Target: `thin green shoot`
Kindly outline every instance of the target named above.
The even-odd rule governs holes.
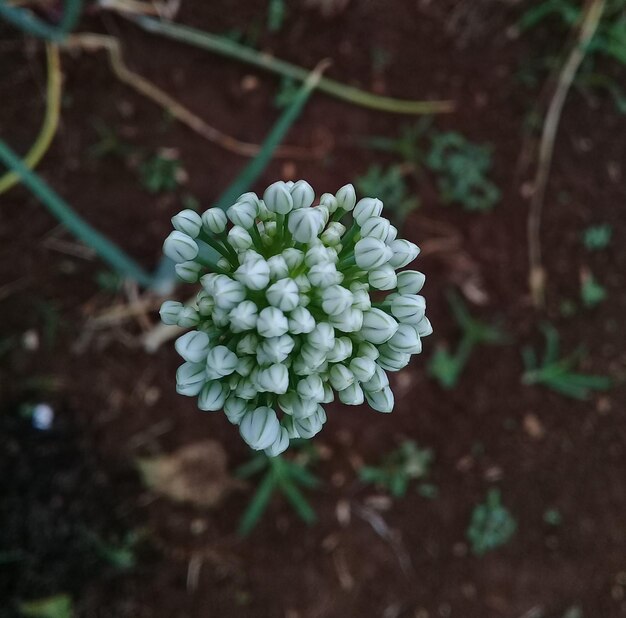
[[[558,393],[577,400],[588,400],[593,391],[605,391],[611,388],[613,382],[609,377],[605,376],[583,374],[575,372],[574,369],[583,353],[580,349],[570,356],[563,358],[559,358],[560,352],[559,337],[558,333],[554,327],[546,323],[542,327],[546,342],[543,358],[539,362],[536,354],[532,348],[525,347],[522,352],[525,367],[525,371],[522,376],[522,383],[528,385],[541,385]]]
[[[581,283],[580,294],[583,305],[588,308],[593,308],[600,304],[605,300],[606,300],[607,294],[606,288],[600,284],[590,272],[584,272],[581,279]]]
[[[506,544],[511,539],[517,528],[516,521],[508,509],[502,505],[500,491],[494,488],[488,492],[485,502],[476,506],[472,512],[470,524],[466,533],[467,538],[470,543],[472,553],[477,556],[481,556]]]
[[[483,344],[492,345],[500,345],[508,342],[508,338],[505,332],[498,326],[493,326],[472,317],[459,294],[451,290],[447,295],[452,314],[462,333],[456,349],[453,353],[443,347],[438,347],[431,358],[427,368],[429,372],[444,389],[451,389],[456,386],[460,377],[470,358],[475,346]]]
[[[168,152],[169,153],[157,153],[147,159],[140,165],[139,170],[140,180],[143,187],[152,194],[175,191],[181,183],[184,176],[184,172],[181,162],[177,156]]]
[[[600,225],[588,226],[583,232],[582,237],[582,241],[585,247],[589,251],[600,251],[606,249],[610,244],[613,232],[613,227],[609,224],[598,224]]]
[[[421,449],[414,441],[406,440],[396,449],[386,456],[378,466],[363,466],[359,471],[359,477],[362,482],[382,487],[388,491],[395,498],[404,497],[411,481],[425,478],[429,472],[429,468],[433,458],[433,453],[431,449]]]

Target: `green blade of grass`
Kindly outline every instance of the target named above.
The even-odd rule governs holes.
[[[133,279],[142,285],[149,286],[153,280],[151,276],[143,270],[141,266],[107,238],[92,227],[79,215],[39,176],[28,168],[4,141],[0,139],[0,162],[18,174],[22,182],[60,222],[80,240],[92,249],[107,263],[115,270],[125,276]]]
[[[314,523],[317,518],[313,510],[301,492],[291,480],[286,476],[281,476],[278,482],[280,488],[288,500],[292,505],[300,517],[305,523],[310,524]]]
[[[3,0],[0,4],[0,17],[12,25],[29,34],[54,42],[59,42],[63,41],[68,32],[72,30],[76,24],[81,13],[82,7],[82,0],[66,0],[63,13],[61,20],[57,26],[53,26],[35,17],[29,10],[18,7],[10,6]]]
[[[269,503],[272,494],[276,485],[276,477],[270,469],[266,474],[262,480],[252,500],[248,506],[241,519],[238,530],[238,534],[242,537],[247,536],[256,525],[263,514]]]
[[[159,34],[227,57],[235,59],[298,81],[305,81],[309,73],[306,69],[282,60],[274,58],[255,49],[245,46],[223,37],[171,22],[161,21],[147,16],[134,16],[132,21],[148,32]],[[319,90],[350,103],[376,110],[405,114],[430,114],[451,112],[454,104],[450,101],[414,101],[397,99],[376,95],[324,77],[319,84]]]

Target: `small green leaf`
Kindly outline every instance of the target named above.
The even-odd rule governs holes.
[[[19,605],[19,610],[22,616],[33,618],[72,618],[73,613],[72,601],[69,595],[63,594],[57,595],[37,600],[24,602]]]

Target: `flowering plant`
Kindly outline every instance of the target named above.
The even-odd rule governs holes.
[[[395,405],[387,373],[405,368],[413,354],[421,353],[421,338],[432,332],[420,291],[426,277],[414,269],[395,272],[411,263],[420,251],[414,243],[397,238],[397,229],[382,216],[383,203],[374,197],[357,200],[353,185],[345,185],[336,194],[324,193],[316,206],[313,188],[304,180],[271,184],[260,199],[254,192],[242,195],[227,211],[212,207],[201,215],[186,209],[171,219],[175,229],[164,242],[164,253],[176,262],[177,275],[184,281],[203,285],[192,307],[170,300],[163,302],[160,313],[163,323],[193,329],[176,340],[175,348],[185,361],[177,371],[177,392],[197,397],[200,410],[224,412],[231,423],[238,425],[242,437],[250,447],[273,457],[286,450],[292,438],[310,438],[319,432],[327,418],[323,405],[332,402],[336,395],[346,405],[368,404],[376,411],[390,413]],[[369,294],[375,290],[390,292],[376,301]],[[341,221],[351,213],[352,222],[349,230]]]

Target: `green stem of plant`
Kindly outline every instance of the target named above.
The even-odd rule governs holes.
[[[342,249],[338,256],[340,260],[353,249],[353,242],[354,238],[361,228],[354,221],[350,228],[344,235],[341,240],[342,244]]]
[[[305,81],[309,73],[306,69],[237,43],[229,39],[189,27],[144,16],[137,16],[130,18],[142,28],[150,32],[163,35],[173,39],[259,67],[298,81]],[[416,115],[452,112],[455,105],[450,101],[411,101],[376,95],[327,78],[321,78],[318,88],[334,97],[362,107],[395,113]]]
[[[211,237],[209,234],[202,234],[201,239],[221,254],[225,258],[229,261],[231,265],[235,268],[238,266],[238,262],[236,254],[230,247],[224,245],[216,239]]]
[[[80,240],[95,250],[97,254],[115,270],[125,276],[133,279],[145,286],[150,286],[154,279],[136,262],[117,246],[99,232],[92,227],[83,219],[48,185],[35,173],[28,169],[18,156],[14,153],[4,141],[0,139],[0,161],[19,176],[23,184],[35,195],[52,214]]]
[[[68,32],[72,30],[76,24],[81,13],[82,7],[82,0],[66,0],[64,6],[63,14],[59,25],[55,27],[35,17],[29,10],[19,7],[10,6],[3,0],[0,4],[0,17],[28,34],[54,42],[60,42],[64,40]]]

